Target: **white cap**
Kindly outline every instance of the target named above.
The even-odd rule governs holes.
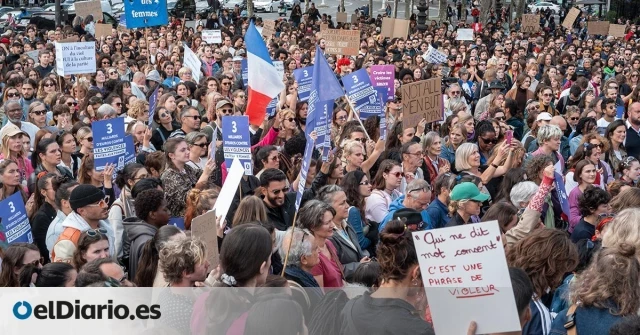
[[[536,121],[542,121],[540,120],[548,121],[552,120],[552,115],[550,113],[546,112],[542,112],[537,116]]]

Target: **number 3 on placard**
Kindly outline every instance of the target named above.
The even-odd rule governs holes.
[[[306,70],[303,71],[304,77],[308,77],[308,71]]]
[[[235,133],[237,132],[237,125],[236,121],[232,121],[232,132]]]
[[[111,134],[113,130],[112,128],[112,124],[110,123],[109,123],[106,125],[107,129],[107,134]]]
[[[359,80],[358,79],[357,75],[353,75],[352,78],[354,82],[354,84],[358,83]]]
[[[14,210],[16,210],[14,205],[13,202],[9,202],[10,212],[12,213],[16,211]]]

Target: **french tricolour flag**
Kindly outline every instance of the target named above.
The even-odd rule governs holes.
[[[245,40],[247,47],[247,52],[248,58],[247,62],[248,72],[248,99],[246,113],[249,117],[249,122],[254,125],[259,125],[263,123],[266,112],[266,108],[270,101],[278,95],[285,87],[283,79],[277,71],[273,64],[268,52],[267,48],[260,34],[256,28],[252,20],[245,36]]]

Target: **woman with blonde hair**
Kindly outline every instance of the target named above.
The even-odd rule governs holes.
[[[456,150],[455,157],[455,168],[458,173],[462,173],[471,174],[480,178],[481,174],[479,170],[480,164],[480,155],[479,150],[477,145],[473,143],[464,143]]]
[[[187,195],[185,215],[185,229],[190,230],[192,220],[197,217],[207,212],[213,208],[219,195],[219,191],[218,188],[202,190],[196,188],[192,188]]]
[[[459,122],[452,125],[449,131],[446,141],[442,145],[442,150],[440,156],[446,159],[450,164],[450,165],[454,165],[455,161],[455,154],[457,150],[462,144],[466,142],[467,136],[467,131],[465,126]]]
[[[25,156],[22,145],[22,136],[23,132],[16,126],[12,125],[6,125],[0,132],[1,143],[2,143],[0,156],[0,160],[12,160],[18,165],[18,169],[20,173],[20,184],[26,185],[27,180],[34,170],[30,160]]]
[[[125,119],[125,124],[128,124],[134,121],[141,121],[148,124],[149,120],[149,104],[146,100],[136,99],[130,106],[127,112],[127,116]]]
[[[343,149],[344,168],[346,173],[353,171],[359,170],[363,170],[362,165],[364,161],[365,156],[366,152],[364,147],[361,142],[353,140],[346,140]],[[363,171],[368,174],[368,168],[367,171]]]
[[[281,121],[282,126],[280,127],[280,131],[278,134],[277,140],[275,145],[283,147],[284,143],[293,137],[297,136],[300,132],[296,119],[296,115],[294,111],[290,109],[283,109],[278,112],[278,117]]]

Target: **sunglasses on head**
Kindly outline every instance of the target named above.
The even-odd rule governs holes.
[[[95,229],[86,231],[87,235],[93,237],[98,236],[98,234],[105,235],[107,234],[107,230],[103,228],[97,228],[99,229]],[[104,199],[100,201],[103,202],[104,200]]]

